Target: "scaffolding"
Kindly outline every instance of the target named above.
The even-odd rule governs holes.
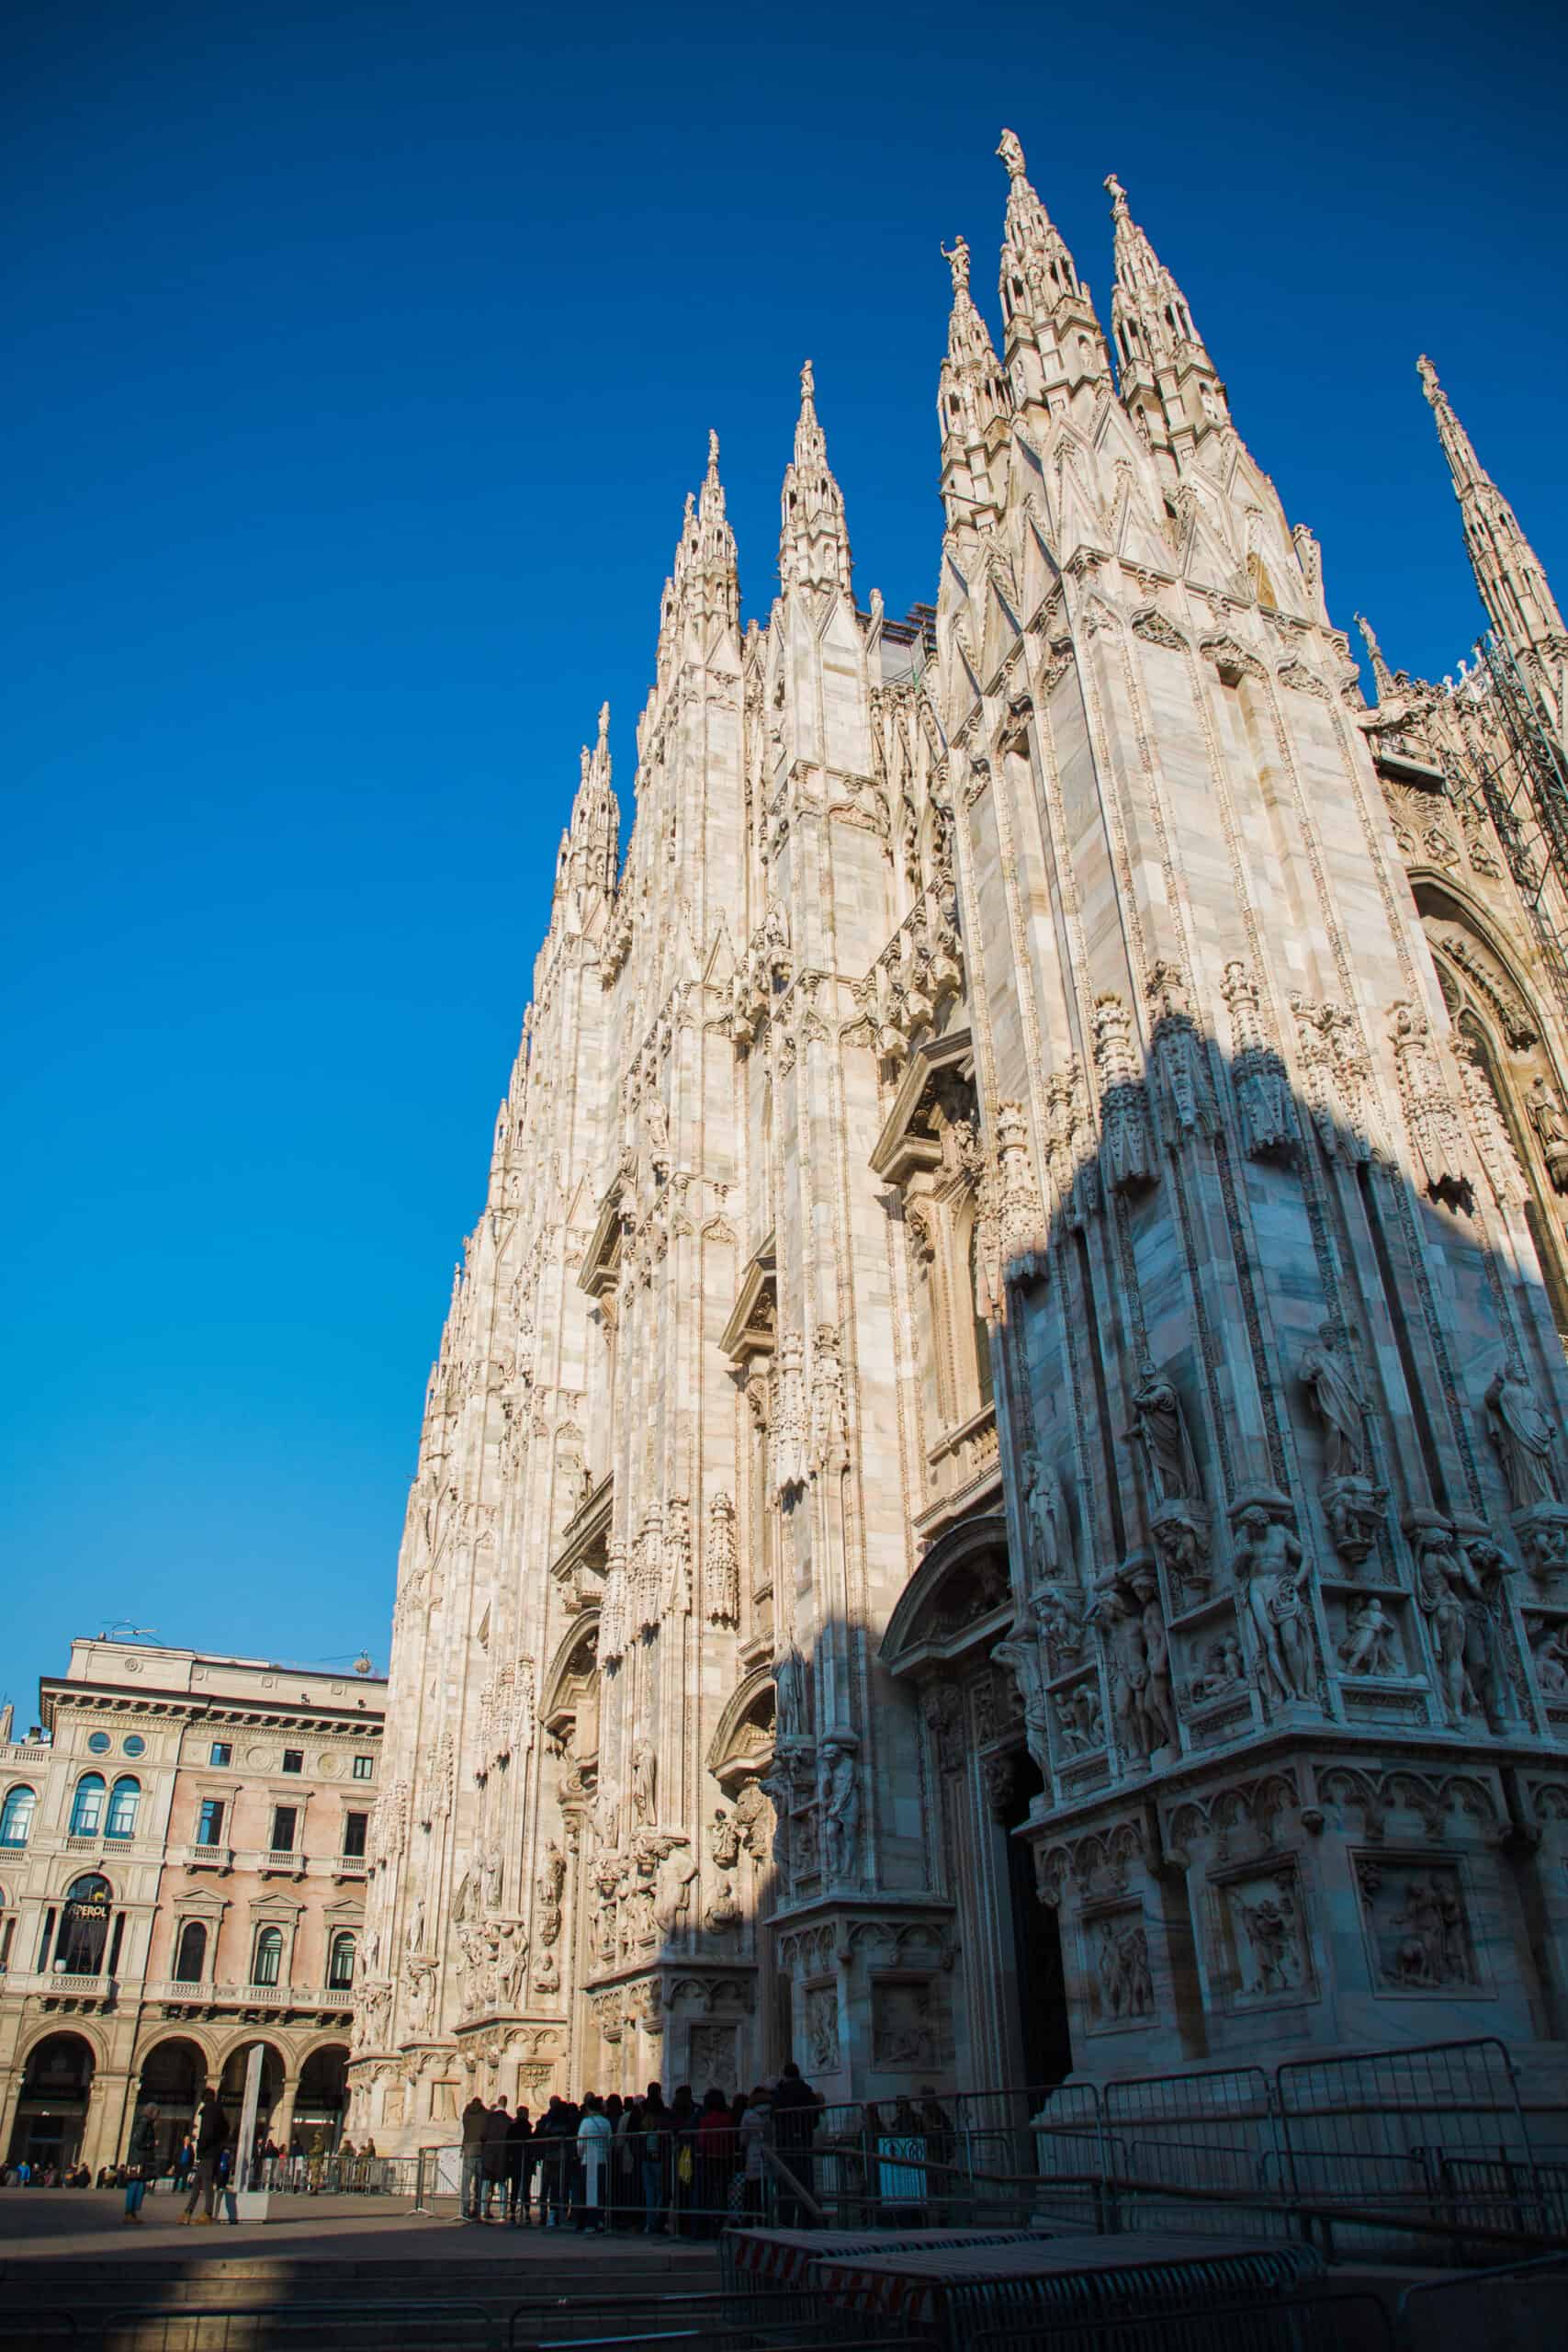
[[[1472,755],[1480,795],[1534,928],[1562,1013],[1568,1017],[1568,756],[1534,685],[1520,666],[1511,648],[1494,630],[1476,643],[1477,667],[1460,692],[1479,718],[1489,702],[1493,724],[1461,729]]]

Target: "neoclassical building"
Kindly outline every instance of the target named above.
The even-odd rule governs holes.
[[[783,492],[777,596],[745,624],[715,438],[663,596],[624,860],[605,714],[583,759],[522,1038],[430,1385],[396,1595],[386,1780],[374,1818],[350,2120],[384,2147],[439,2135],[469,2094],[750,2082],[793,2052],[829,2098],[1111,2076],[1493,2033],[1526,2057],[1532,2089],[1561,2088],[1568,2010],[1568,1464],[1562,1445],[1568,1053],[1563,625],[1529,547],[1422,363],[1494,639],[1456,686],[1376,671],[1372,706],[1329,609],[1321,556],[1240,435],[1199,326],[1115,184],[1109,334],[1008,133],[998,342],[957,240],[938,402],[943,532],[930,603],[899,622],[853,591],[848,525],[807,371]]]
[[[209,2081],[239,2121],[249,2049],[263,2043],[262,2118],[276,2140],[334,2144],[343,2124],[350,2015],[363,1915],[368,1828],[381,1767],[384,1680],[219,1656],[154,1643],[103,1638],[73,1641],[67,1672],[40,1685],[40,1723],[25,1741],[0,1741],[0,2149],[10,2161],[114,2163],[124,2157],[138,2107],[157,2105],[167,2151],[176,2146]]]

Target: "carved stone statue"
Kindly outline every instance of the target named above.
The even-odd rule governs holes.
[[[1052,1467],[1032,1448],[1025,1453],[1026,1510],[1036,1575],[1043,1579],[1055,1579],[1070,1564],[1070,1541],[1065,1496]]]
[[[1146,1661],[1146,1674],[1142,1701],[1148,1751],[1178,1745],[1177,1721],[1171,1689],[1168,1634],[1156,1576],[1151,1567],[1134,1568],[1129,1579],[1139,1611]]]
[[[1083,1623],[1078,1611],[1059,1584],[1050,1581],[1034,1597],[1030,1609],[1043,1642],[1051,1672],[1058,1674],[1080,1657],[1083,1641]]]
[[[1559,1499],[1553,1463],[1551,1423],[1538,1407],[1527,1383],[1516,1375],[1499,1370],[1487,1389],[1485,1403],[1488,1432],[1501,1462],[1515,1510]]]
[[[1544,1076],[1538,1076],[1526,1098],[1525,1108],[1539,1140],[1551,1182],[1559,1193],[1568,1192],[1568,1125],[1560,1099],[1552,1090]]]
[[[689,1907],[691,1884],[697,1875],[697,1859],[683,1849],[676,1849],[664,1858],[658,1870],[653,1909],[655,1921],[660,1935],[668,1939],[677,1932]]]
[[[861,1810],[855,1735],[837,1730],[821,1743],[818,1758],[818,1792],[821,1866],[825,1879],[831,1883],[854,1877],[858,1858]]]
[[[1306,1571],[1302,1547],[1295,1538],[1258,1503],[1243,1509],[1237,1524],[1241,1539],[1233,1560],[1237,1581],[1245,1589],[1260,1666],[1268,1687],[1281,1703],[1308,1700],[1314,1695],[1313,1657],[1303,1588]]]
[[[806,1668],[799,1652],[793,1643],[774,1665],[776,1733],[779,1740],[797,1740],[807,1736],[806,1713]]]
[[[1202,1665],[1189,1683],[1189,1696],[1195,1704],[1202,1704],[1224,1698],[1245,1686],[1247,1676],[1240,1643],[1235,1634],[1224,1635],[1210,1643],[1204,1652]]]
[[[536,1897],[541,1905],[554,1906],[559,1904],[564,1885],[566,1871],[565,1859],[558,1846],[552,1839],[547,1847],[536,1874]]]
[[[1145,1702],[1149,1670],[1147,1653],[1140,1615],[1118,1584],[1110,1582],[1100,1592],[1092,1610],[1103,1647],[1110,1683],[1112,1711],[1123,1756],[1134,1764],[1146,1765],[1149,1754],[1148,1718]]]
[[[1179,1397],[1172,1383],[1157,1373],[1152,1363],[1145,1363],[1132,1401],[1135,1418],[1134,1431],[1144,1461],[1151,1504],[1178,1499],[1201,1502],[1201,1490]]]
[[[1304,1351],[1300,1363],[1300,1377],[1309,1393],[1324,1429],[1325,1476],[1330,1479],[1365,1477],[1368,1466],[1366,1433],[1366,1400],[1352,1363],[1332,1321],[1324,1323],[1318,1340]]]
[[[535,1963],[533,1973],[533,1986],[537,1994],[547,1996],[554,1995],[559,1988],[559,1970],[553,1952],[547,1948],[539,1955]]]
[[[634,1740],[631,1755],[631,1797],[635,1821],[639,1827],[650,1827],[656,1820],[657,1753],[650,1739],[644,1735]]]
[[[740,1835],[734,1815],[721,1807],[716,1809],[710,1826],[708,1840],[710,1855],[717,1867],[725,1871],[733,1869],[738,1860],[740,1849]]]

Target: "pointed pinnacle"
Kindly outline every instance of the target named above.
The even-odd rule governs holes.
[[[814,372],[812,361],[807,357],[800,370],[800,390],[803,407],[810,408],[814,401]]]
[[[716,480],[719,456],[719,438],[716,430],[710,428],[708,435],[708,457],[707,472],[710,479]]]
[[[1380,700],[1387,699],[1396,691],[1393,679],[1383,656],[1379,641],[1371,623],[1358,612],[1353,617],[1365,643]]]
[[[610,707],[607,700],[602,704],[598,720],[598,738],[601,744],[606,743],[610,722]]]
[[[1421,354],[1417,360],[1417,370],[1422,381],[1427,398],[1435,405],[1443,396],[1436,369],[1427,355]]]

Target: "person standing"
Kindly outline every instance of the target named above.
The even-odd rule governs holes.
[[[528,2224],[531,2181],[530,2143],[532,2136],[532,2126],[529,2109],[521,2104],[509,2121],[505,2145],[506,2165],[506,2222],[513,2226]]]
[[[213,2223],[218,2160],[230,2137],[230,2124],[212,2086],[206,2086],[198,2109],[194,2137],[194,2160],[189,2194],[183,2219],[186,2223]]]
[[[761,2220],[765,2208],[765,2178],[764,2148],[772,2143],[773,2125],[772,2091],[763,2084],[754,2088],[738,2130],[738,2141],[742,2158],[747,2213],[753,2222]]]
[[[483,2172],[483,2147],[488,2114],[484,2102],[476,2093],[464,2109],[461,2120],[460,2197],[463,2220],[470,2222],[479,2222]]]
[[[596,2095],[587,2095],[577,2136],[577,2148],[583,2186],[577,2221],[578,2229],[599,2233],[604,2229],[607,2164],[612,2143],[612,2129]]]
[[[491,2217],[491,2202],[497,2188],[501,2191],[504,2219],[507,2174],[507,2144],[512,2120],[505,2098],[500,2098],[486,2114],[481,2151],[482,2189],[481,2221],[488,2222]]]
[[[128,2152],[129,2168],[126,2180],[124,2221],[139,2224],[141,2219],[141,2209],[148,2186],[156,2174],[159,2111],[156,2105],[149,2105],[139,2111],[133,2123]]]
[[[638,2143],[644,2202],[644,2234],[657,2234],[663,2229],[663,2211],[667,2199],[664,2184],[667,2157],[669,2119],[659,2081],[649,2083],[641,2112]]]
[[[816,2129],[817,2112],[824,2103],[819,2094],[802,2077],[798,2065],[793,2060],[784,2065],[773,2101],[775,2142],[781,2161],[801,2187],[811,2190],[811,2146]],[[785,2184],[781,2184],[779,2201],[780,2227],[795,2228],[802,2226],[807,2216],[801,2203]]]

